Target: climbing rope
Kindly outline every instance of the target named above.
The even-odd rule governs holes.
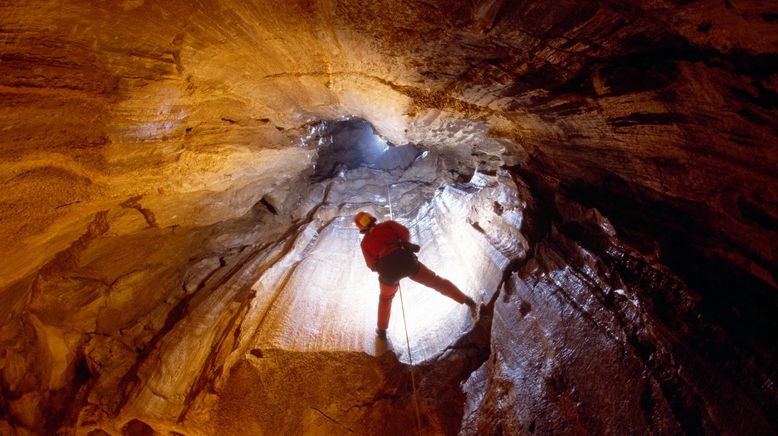
[[[421,424],[419,404],[415,380],[415,376],[412,356],[407,325],[406,316],[404,309],[404,303],[401,285],[398,282],[398,290],[400,297],[406,341],[407,346],[412,387],[415,410],[417,426],[419,434],[421,434]],[[393,221],[393,211],[391,201],[390,185],[387,184],[387,200],[389,207],[390,217]]]

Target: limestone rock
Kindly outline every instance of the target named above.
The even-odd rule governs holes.
[[[391,213],[408,224],[424,247],[420,257],[479,297],[483,321],[465,327],[463,309],[407,286],[424,403],[424,430],[434,433],[565,432],[776,432],[775,345],[778,274],[777,102],[778,26],[774,4],[752,0],[728,1],[545,2],[494,0],[475,2],[415,0],[272,2],[264,0],[182,0],[101,2],[54,0],[47,2],[9,1],[0,5],[0,248],[0,434],[213,434],[254,410],[239,408],[235,400],[244,394],[274,404],[250,429],[271,431],[271,416],[290,432],[409,432],[414,421],[406,379],[408,358],[398,346],[385,355],[370,341],[369,294],[359,292],[376,284],[361,268],[349,217],[362,208],[384,218]],[[337,380],[346,361],[360,367],[351,374],[381,386],[347,385],[360,392],[331,404],[321,399],[339,386],[307,375],[289,391],[308,400],[297,418],[282,416],[278,404],[289,404],[282,386],[249,394],[241,383],[289,374],[281,365],[317,367]],[[375,423],[394,408],[403,422]],[[343,128],[343,119],[366,127],[358,134]],[[317,317],[306,325],[298,311]]]

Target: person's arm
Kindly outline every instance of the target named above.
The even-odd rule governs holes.
[[[376,257],[369,253],[365,246],[364,242],[361,246],[362,251],[364,259],[366,264],[370,270],[375,271],[375,267]]]
[[[396,236],[402,243],[402,244],[406,250],[409,250],[415,253],[420,251],[420,246],[416,244],[410,243],[410,234],[408,228],[396,222],[392,221],[393,225],[393,230]]]

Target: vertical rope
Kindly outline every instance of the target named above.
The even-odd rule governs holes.
[[[414,401],[416,418],[417,426],[419,434],[421,434],[421,425],[420,412],[416,387],[414,369],[410,346],[405,314],[404,309],[403,297],[401,288],[402,287],[398,286],[400,295],[401,307],[403,315],[403,320],[405,329],[406,343],[409,355],[410,372],[411,376],[412,386]]]
[[[406,316],[404,309],[404,303],[401,285],[398,282],[398,291],[400,295],[401,307],[405,332],[406,342],[408,353],[413,394],[416,418],[418,432],[421,436],[421,424],[419,404],[415,380],[415,376],[412,356],[407,325]],[[391,201],[390,187],[387,183],[387,198],[390,214],[390,219],[393,219],[393,211]]]

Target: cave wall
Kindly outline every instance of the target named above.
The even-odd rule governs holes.
[[[558,191],[551,197],[535,196],[525,191],[521,196],[528,199],[527,216],[533,218],[523,227],[533,250],[508,269],[494,303],[489,356],[462,386],[467,398],[460,434],[567,434],[571,433],[712,434],[770,434],[775,429],[776,392],[773,384],[775,361],[769,338],[743,335],[748,323],[735,327],[718,319],[716,312],[707,307],[705,294],[690,286],[664,265],[619,238],[613,224],[596,209],[585,207]],[[536,218],[553,209],[557,215],[541,221]],[[532,191],[531,184],[518,186]]]
[[[489,1],[479,3],[319,1],[315,2],[163,1],[126,0],[113,4],[85,1],[6,2],[0,5],[0,76],[2,141],[0,235],[5,260],[0,267],[2,366],[3,408],[15,424],[40,429],[66,420],[65,401],[101,362],[122,362],[110,370],[120,374],[149,351],[211,274],[224,274],[262,244],[275,240],[294,217],[293,205],[316,150],[299,142],[315,119],[356,116],[369,120],[384,137],[397,144],[414,142],[447,154],[450,167],[466,175],[476,166],[489,171],[504,163],[515,166],[542,191],[561,191],[587,206],[600,208],[643,254],[664,261],[699,288],[719,317],[747,323],[741,335],[770,342],[765,312],[776,306],[778,188],[776,182],[776,13],[774,6],[758,1],[555,2]],[[262,197],[280,199],[276,216],[261,206]],[[93,347],[123,356],[97,358]],[[61,306],[80,308],[63,315]]]

